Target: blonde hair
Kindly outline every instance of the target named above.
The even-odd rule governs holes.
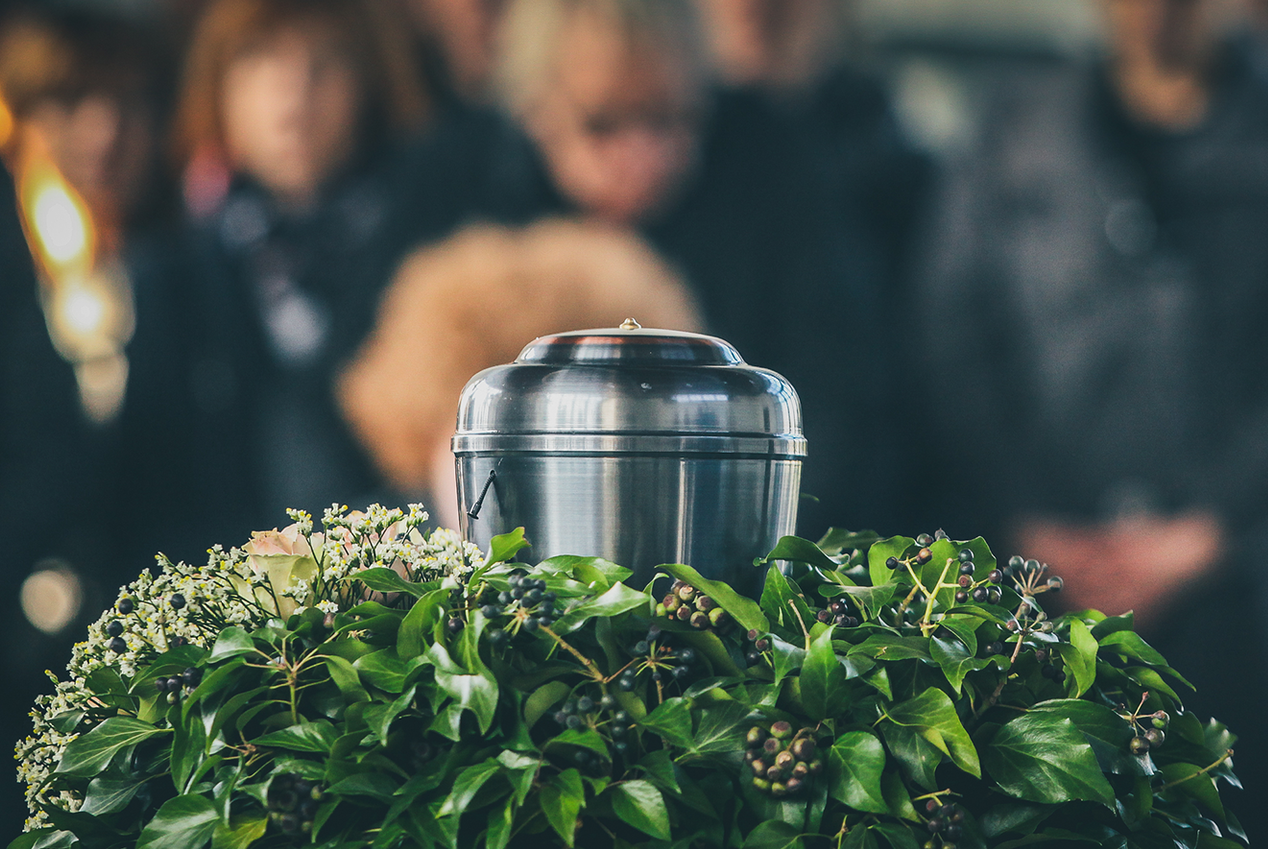
[[[498,41],[498,61],[494,73],[495,90],[504,107],[513,114],[522,117],[532,110],[551,86],[557,57],[566,29],[578,14],[590,14],[615,27],[628,44],[650,44],[677,51],[686,59],[692,72],[703,80],[708,62],[702,28],[692,0],[511,0],[502,20]]]
[[[437,444],[453,433],[461,390],[472,376],[484,368],[512,361],[530,340],[550,333],[595,327],[613,327],[631,315],[648,327],[699,330],[700,315],[676,272],[636,236],[601,224],[549,218],[521,230],[489,225],[474,225],[436,245],[419,250],[403,264],[381,305],[377,329],[337,381],[337,397],[350,424],[388,479],[409,494],[424,490],[431,479]]]

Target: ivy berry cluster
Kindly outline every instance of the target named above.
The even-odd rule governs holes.
[[[530,578],[525,571],[517,571],[510,574],[507,579],[508,589],[498,593],[483,604],[480,608],[482,615],[492,622],[498,622],[509,617],[509,621],[501,628],[490,633],[490,640],[495,645],[503,645],[513,634],[526,633],[531,634],[542,628],[549,628],[556,620],[556,594],[549,590],[546,580]],[[461,630],[461,618],[450,619],[450,631]]]
[[[941,803],[937,798],[929,798],[925,805],[925,811],[929,817],[926,821],[926,828],[931,836],[923,845],[923,849],[956,849],[957,845],[956,841],[961,837],[966,816],[964,809],[954,802]]]
[[[752,785],[758,790],[776,797],[795,795],[805,790],[811,778],[821,772],[823,767],[811,728],[803,728],[794,733],[791,723],[779,719],[767,727],[755,724],[747,733],[744,760],[753,774]]]
[[[697,661],[697,654],[694,648],[675,646],[672,632],[666,632],[654,623],[647,631],[645,638],[632,645],[629,649],[633,659],[621,672],[617,680],[618,685],[623,691],[630,692],[636,688],[639,675],[644,672],[650,672],[651,679],[659,688],[668,680],[683,682],[690,676]]]
[[[686,624],[697,630],[712,630],[722,633],[728,631],[732,622],[731,618],[711,597],[700,592],[697,588],[682,580],[676,580],[668,593],[657,606],[657,616],[673,619]]]
[[[202,680],[203,674],[202,669],[195,667],[185,668],[178,676],[156,678],[154,682],[159,695],[165,695],[168,704],[176,704],[179,700],[182,691],[187,694],[192,692]]]
[[[321,785],[289,772],[274,777],[269,785],[266,798],[269,821],[285,835],[296,836],[311,833],[319,801],[323,795]]]

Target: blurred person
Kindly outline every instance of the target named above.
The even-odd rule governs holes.
[[[1268,226],[1268,87],[1242,45],[1224,38],[1222,0],[1105,0],[1110,53],[1094,66],[1063,67],[1004,86],[975,152],[948,175],[938,206],[925,276],[914,303],[936,450],[949,522],[971,519],[1016,551],[1049,562],[1065,579],[1064,604],[1071,609],[1095,606],[1114,614],[1133,607],[1140,627],[1178,667],[1195,670],[1195,706],[1219,716],[1244,735],[1236,765],[1261,788],[1263,742],[1255,730],[1265,655],[1256,622],[1264,572],[1259,541],[1265,519],[1263,436],[1262,323],[1268,312],[1268,253],[1261,235]]]
[[[14,136],[7,147],[9,160],[18,168],[38,144],[88,206],[105,253],[122,247],[124,232],[143,227],[170,210],[165,206],[156,155],[163,96],[158,83],[163,61],[153,37],[146,30],[119,17],[86,10],[55,12],[27,9],[13,14],[0,27],[0,89],[15,120]]]
[[[733,108],[758,110],[773,124],[787,126],[804,147],[803,154],[816,170],[817,176],[883,248],[887,267],[887,296],[896,294],[897,282],[905,272],[911,237],[932,173],[931,163],[902,132],[883,84],[848,54],[851,3],[841,0],[696,0],[703,19],[713,65]]]
[[[458,527],[455,467],[451,446],[461,391],[469,379],[483,369],[514,361],[523,347],[537,337],[561,331],[613,326],[626,316],[635,316],[648,327],[699,331],[700,318],[678,274],[637,237],[605,224],[550,218],[520,229],[484,224],[470,226],[439,243],[421,249],[406,260],[383,301],[377,328],[338,381],[341,406],[383,471],[401,493],[427,504],[435,519],[447,527]]]
[[[715,98],[699,23],[691,0],[513,0],[505,11],[495,80],[500,100],[512,121],[489,118],[478,133],[438,135],[424,157],[432,171],[415,192],[430,208],[451,198],[449,209],[433,220],[454,224],[481,219],[519,226],[548,215],[577,215],[636,231],[681,271],[701,309],[706,328],[736,345],[748,362],[780,371],[799,389],[813,454],[805,475],[806,489],[824,500],[803,504],[804,527],[820,533],[829,522],[861,524],[890,522],[885,480],[867,494],[842,482],[866,477],[869,463],[891,460],[884,426],[849,405],[869,396],[885,379],[885,357],[870,342],[877,314],[876,298],[883,261],[857,220],[847,218],[805,160],[793,132],[772,128],[756,113],[728,108]]]
[[[212,0],[193,34],[176,117],[177,147],[184,163],[184,193],[190,222],[178,243],[138,260],[141,276],[166,283],[157,321],[139,322],[137,396],[149,402],[133,408],[136,462],[149,466],[156,509],[174,517],[170,529],[191,512],[215,518],[214,522],[170,536],[175,545],[206,547],[203,531],[234,538],[284,519],[288,506],[319,512],[329,504],[373,497],[380,480],[334,408],[330,379],[372,324],[378,295],[407,246],[393,244],[401,190],[393,168],[397,151],[426,124],[427,106],[403,30],[382,4],[371,0]],[[184,492],[200,509],[178,509],[171,493]]]
[[[464,110],[468,104],[481,104],[489,100],[492,75],[495,62],[495,35],[506,0],[401,0],[418,34],[419,47],[431,94],[441,114]]]

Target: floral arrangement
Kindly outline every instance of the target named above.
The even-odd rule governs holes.
[[[998,564],[984,541],[831,532],[817,544],[788,536],[759,565],[768,567],[761,599],[750,599],[684,565],[666,565],[646,590],[626,586],[629,570],[598,558],[556,557],[531,566],[512,561],[527,544],[521,530],[496,538],[487,555],[444,529],[424,536],[425,512],[328,510],[319,533],[304,513],[288,529],[257,534],[243,549],[213,549],[205,567],[168,562],[124,588],[73,654],[66,679],[36,705],[34,734],[17,748],[32,816],[10,849],[325,847],[650,847],[1004,849],[1042,842],[1207,849],[1241,846],[1245,836],[1220,799],[1219,785],[1234,783],[1230,732],[1183,709],[1184,679],[1132,630],[1132,618],[1088,611],[1049,618],[1040,600],[1062,586],[1043,564],[1018,558]]]

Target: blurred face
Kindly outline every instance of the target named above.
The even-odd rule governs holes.
[[[254,177],[285,202],[302,205],[311,202],[324,183],[349,161],[359,140],[361,81],[353,59],[329,28],[315,24],[286,27],[244,51],[231,61],[225,73],[222,97],[224,132],[230,158],[236,168]]]
[[[147,180],[154,140],[152,119],[147,105],[137,97],[107,93],[91,93],[72,103],[49,99],[35,106],[29,117],[30,125],[44,140],[55,163],[72,186],[84,197],[97,221],[109,227],[122,225],[143,193]]]
[[[694,164],[701,99],[699,79],[677,45],[630,44],[613,26],[590,15],[579,14],[567,25],[561,39],[554,80],[528,123],[558,187],[565,196],[587,213],[618,224],[634,224],[649,217],[670,200]]]
[[[1175,73],[1192,73],[1202,68],[1213,45],[1217,2],[1210,0],[1108,0],[1109,22],[1114,51],[1119,61],[1131,65],[1150,65]]]

